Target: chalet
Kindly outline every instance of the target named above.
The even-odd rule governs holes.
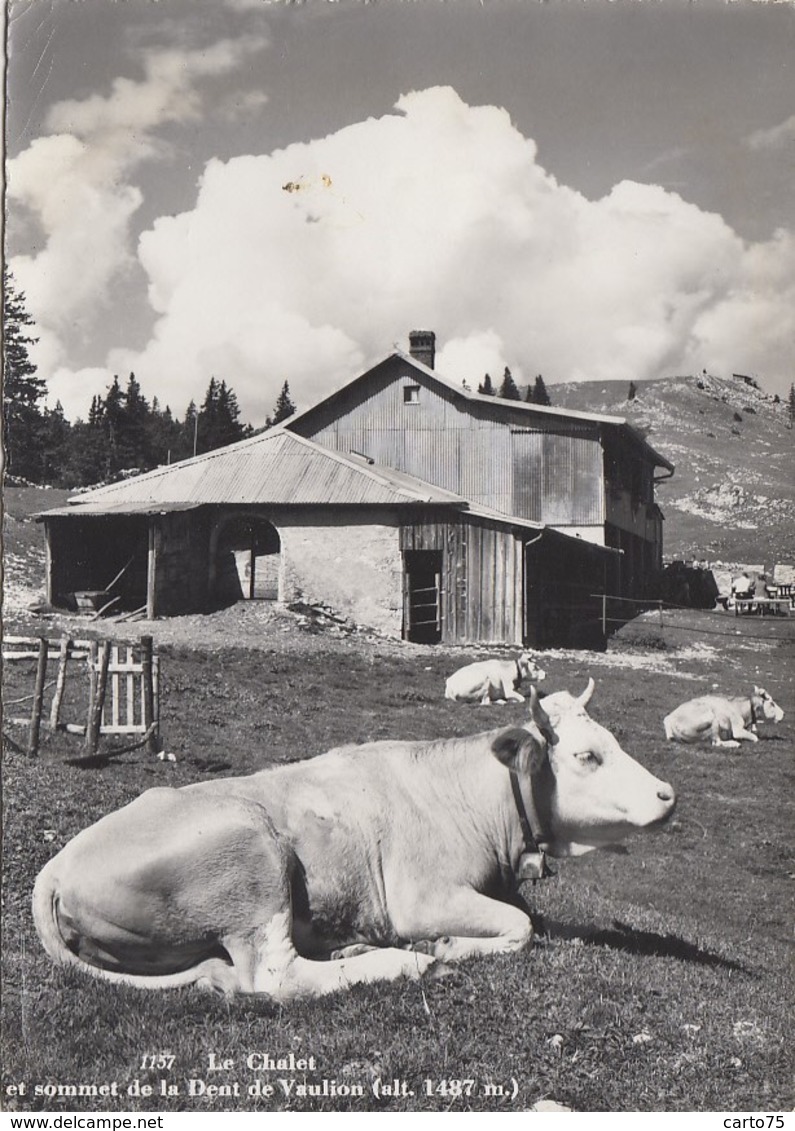
[[[239,599],[318,602],[330,606],[364,626],[418,642],[527,644],[534,647],[600,645],[605,635],[603,595],[638,599],[651,595],[662,564],[662,515],[654,500],[655,474],[674,470],[624,418],[545,407],[480,395],[444,378],[434,370],[435,335],[415,331],[408,354],[398,350],[330,396],[273,429],[231,446],[73,497],[68,506],[45,513],[48,600],[56,606],[70,603],[78,591],[103,592],[113,578],[114,612],[144,608],[148,617],[203,611]]]

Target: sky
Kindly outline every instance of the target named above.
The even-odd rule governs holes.
[[[438,371],[473,388],[487,372],[498,381],[507,365],[519,384],[542,374],[547,387],[569,380],[642,380],[693,372],[750,374],[768,391],[786,395],[795,376],[795,4],[743,0],[273,0],[7,0],[5,257],[35,323],[34,361],[69,419],[86,416],[92,397],[134,371],[145,396],[182,417],[191,399],[200,403],[212,376],[232,386],[245,422],[261,426],[286,380],[298,408],[307,407],[407,343],[412,329],[436,331]]]

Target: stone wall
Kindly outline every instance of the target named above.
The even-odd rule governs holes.
[[[402,558],[399,546],[399,521],[385,522],[383,514],[363,514],[358,511],[345,513],[338,507],[334,512],[311,512],[305,515],[290,514],[273,519],[281,537],[282,553],[280,596],[284,602],[302,601],[330,606],[337,613],[356,623],[396,637],[402,634]]]

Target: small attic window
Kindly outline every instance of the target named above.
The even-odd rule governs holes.
[[[420,394],[420,385],[405,385],[403,388],[403,398],[404,404],[419,404]]]

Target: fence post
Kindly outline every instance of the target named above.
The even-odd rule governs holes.
[[[90,640],[87,661],[89,677],[89,697],[85,731],[86,741],[87,742],[90,726],[90,721],[93,715],[97,684],[97,670],[98,644],[96,640]]]
[[[96,752],[98,746],[107,681],[110,652],[110,645],[108,641],[103,641],[99,649],[99,671],[95,674],[96,683],[92,687],[93,692],[86,732],[85,746],[90,753]],[[92,653],[96,656],[96,645],[92,642]]]
[[[602,597],[602,634],[605,638],[607,634],[607,594],[603,592]]]
[[[663,602],[661,598],[658,603],[659,609],[659,626],[660,628],[664,627],[663,616]]]
[[[153,637],[144,635],[141,639],[142,661],[143,699],[144,715],[143,724],[146,731],[150,731],[146,741],[146,749],[149,754],[158,754],[159,741],[156,724],[155,709],[154,675],[153,652]]]
[[[36,678],[28,741],[28,754],[34,756],[38,753],[40,728],[43,704],[43,698],[48,655],[48,642],[46,638],[40,638],[39,643]]]
[[[50,728],[53,732],[57,730],[59,721],[60,710],[63,698],[66,678],[70,640],[68,636],[63,636],[60,643],[59,664],[55,691],[51,705],[50,720]]]

